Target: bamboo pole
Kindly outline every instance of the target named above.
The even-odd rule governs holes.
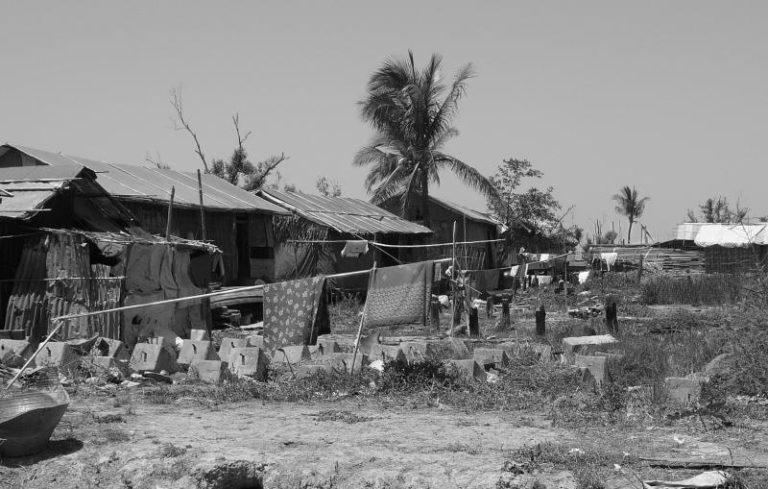
[[[206,231],[204,210],[203,203],[203,191],[201,173],[199,169],[197,171],[198,186],[199,198],[199,209],[200,213],[201,227],[202,241],[206,241]]]
[[[175,195],[175,186],[172,186],[169,203],[167,215],[167,222],[166,227],[165,240],[168,241],[170,236],[171,231],[172,219],[172,214]]]
[[[453,222],[452,237],[452,255],[451,276],[452,298],[452,310],[451,323],[450,336],[454,337],[455,317],[456,313],[457,295],[456,278],[455,278],[457,270],[456,263],[456,221]]]
[[[18,379],[34,360],[35,358],[45,346],[61,328],[65,324],[65,320],[58,320],[55,327],[44,341],[39,345],[37,349],[30,357],[12,379],[11,379],[6,387],[6,390],[10,389],[11,387]]]
[[[367,309],[368,300],[366,298],[361,317],[355,343],[353,354],[352,363],[350,367],[349,373],[352,374],[353,372],[360,343]],[[369,285],[368,290],[370,291],[373,284],[373,280],[375,279],[376,261],[374,261],[372,269],[370,270]]]

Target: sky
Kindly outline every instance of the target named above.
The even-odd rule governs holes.
[[[345,196],[366,197],[363,181],[367,170],[350,165],[355,153],[373,134],[361,117],[357,103],[364,97],[368,76],[388,58],[405,57],[410,48],[421,66],[436,52],[443,55],[446,80],[466,63],[472,63],[477,76],[470,80],[453,124],[461,132],[444,150],[490,176],[506,158],[526,158],[545,175],[535,186],[551,186],[564,209],[573,206],[563,223],[581,225],[590,234],[597,220],[626,234],[626,219],[616,214],[611,196],[626,184],[651,198],[641,219],[655,239],[673,238],[676,224],[708,197],[720,195],[751,209],[751,216],[768,215],[763,189],[768,172],[763,156],[768,154],[768,2],[758,1],[452,1],[162,1],[28,1],[0,0],[0,141],[121,164],[143,164],[147,155],[181,171],[201,168],[189,135],[175,130],[168,91],[182,86],[185,113],[208,157],[228,158],[237,142],[230,117],[239,112],[241,129],[252,132],[246,146],[253,161],[283,152],[290,158],[279,167],[284,181],[310,193],[320,175],[339,182]],[[484,198],[447,176],[434,194],[484,211]]]

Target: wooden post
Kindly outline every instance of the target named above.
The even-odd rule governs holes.
[[[499,329],[503,330],[507,330],[511,327],[510,306],[510,298],[507,294],[502,297],[502,315],[500,319],[501,323]]]
[[[199,196],[199,206],[201,225],[201,229],[202,241],[206,241],[207,237],[206,232],[205,219],[203,203],[203,191],[201,173],[199,169],[197,171],[198,186]]]
[[[610,334],[614,334],[618,333],[617,308],[617,303],[613,300],[606,304],[605,311],[605,319],[607,328]]]
[[[479,332],[479,322],[478,311],[477,307],[473,307],[469,309],[469,321],[468,332],[470,337],[479,337],[480,333]]]
[[[439,331],[440,327],[440,302],[436,299],[431,299],[431,328]]]
[[[368,300],[366,296],[366,301],[364,305],[355,342],[354,347],[352,363],[349,369],[349,373],[352,374],[353,373],[358,351],[360,344],[364,323],[367,307]],[[370,271],[369,283],[368,290],[370,291],[371,286],[375,277],[376,262],[374,261],[372,269]]]
[[[637,282],[640,283],[642,278],[643,269],[644,257],[640,256],[638,269],[637,276]]]
[[[492,295],[489,295],[488,299],[486,301],[486,308],[487,318],[492,318],[494,313],[494,299]]]
[[[171,231],[172,221],[172,215],[175,193],[175,186],[172,186],[169,203],[167,216],[167,220],[165,237],[166,241],[169,241]]]
[[[544,305],[542,304],[536,312],[535,310],[536,330],[536,334],[539,336],[544,336],[546,332],[545,322],[546,314]]]
[[[452,298],[452,323],[450,332],[450,336],[454,336],[454,327],[456,324],[457,294],[456,279],[458,279],[456,261],[456,221],[453,222],[452,239],[452,253],[451,276]]]

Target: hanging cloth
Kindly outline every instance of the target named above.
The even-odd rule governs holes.
[[[368,241],[364,240],[348,240],[345,245],[341,252],[341,256],[347,258],[355,258],[368,253]]]
[[[264,346],[269,353],[287,345],[309,345],[314,344],[318,335],[330,333],[330,323],[325,292],[326,276],[317,276],[304,279],[278,283],[268,284],[264,287]]]
[[[419,323],[426,326],[428,324],[434,264],[431,260],[417,263],[373,269],[369,281],[368,294],[365,307],[364,322],[364,327],[374,327],[390,325]]]

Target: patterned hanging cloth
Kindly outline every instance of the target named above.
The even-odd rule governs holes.
[[[309,278],[278,283],[268,284],[264,287],[264,346],[267,351],[272,352],[286,345],[310,345],[315,343],[318,335],[330,333],[330,322],[325,291],[326,276],[317,276]]]
[[[364,327],[376,327],[390,325],[419,323],[417,324],[428,325],[434,265],[432,261],[415,263],[375,269],[371,274],[366,302]]]

